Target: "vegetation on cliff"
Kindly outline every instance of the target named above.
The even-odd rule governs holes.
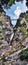
[[[21,60],[28,59],[28,48],[26,50],[22,50],[23,49],[25,48],[28,47],[28,11],[26,13],[21,13],[18,20],[18,19],[16,24],[14,28],[11,23],[10,17],[6,15],[5,11],[4,11],[2,6],[5,6],[5,9],[8,5],[11,6],[14,3],[15,4],[15,0],[8,0],[6,1],[6,0],[3,0],[4,1],[0,0],[0,63],[2,63],[4,65],[4,64],[7,65],[6,62],[8,62],[9,61],[10,62],[10,55],[12,57],[11,62],[13,62],[15,58],[17,62],[17,59],[19,60],[19,56],[18,56],[18,58],[17,58],[17,55],[19,55],[18,53],[19,53],[20,50],[22,50],[20,54],[20,58]],[[26,4],[28,6],[28,0],[26,1]],[[23,0],[16,0],[16,1],[23,1]],[[17,53],[18,52],[18,53]],[[14,58],[13,58],[14,57]],[[15,57],[16,57],[16,58]],[[5,63],[4,62],[5,62]],[[0,65],[1,65],[1,64]],[[13,65],[13,64],[12,65]]]
[[[20,54],[20,59],[22,60],[27,59],[28,61],[28,47],[26,50],[22,50]]]

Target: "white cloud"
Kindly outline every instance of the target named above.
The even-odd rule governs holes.
[[[18,6],[14,12],[15,16],[15,18],[18,18],[21,12],[21,11]]]
[[[15,19],[11,21],[12,25],[15,26],[18,18],[19,18],[20,13],[21,15],[21,11],[18,6],[14,12],[15,16],[12,18]]]

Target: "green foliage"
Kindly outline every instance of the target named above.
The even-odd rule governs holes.
[[[7,62],[6,61],[4,54],[1,60],[3,60],[3,62]]]
[[[21,27],[20,20],[21,19],[18,19],[15,27],[17,27],[15,28]]]
[[[2,25],[2,21],[0,21],[0,25]]]
[[[2,31],[2,29],[0,29],[0,34]]]
[[[22,50],[20,54],[20,58],[21,60],[28,59],[28,47],[26,50]]]
[[[20,28],[22,29],[20,29],[22,33],[26,34],[27,32],[26,28],[22,27]]]
[[[22,25],[22,27],[25,27],[26,29],[26,25],[25,21]]]
[[[0,44],[1,46],[2,42],[0,42]]]
[[[12,2],[13,4],[15,0],[10,0],[9,2],[12,4]]]
[[[25,18],[28,23],[28,14],[25,14]]]

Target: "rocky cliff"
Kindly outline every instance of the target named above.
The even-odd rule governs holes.
[[[13,28],[12,24],[11,23],[10,17],[8,16],[6,16],[5,12],[1,12],[3,13],[0,13],[0,65],[2,64],[9,65],[18,65],[16,64],[21,65],[23,65],[24,61],[23,60],[23,64],[21,60],[20,62],[19,56],[19,52],[20,53],[22,49],[26,49],[28,46],[28,13],[22,14],[24,13],[22,13],[17,21],[17,23],[15,27]],[[25,62],[26,64],[28,63],[26,62]],[[2,62],[2,63],[1,64],[1,62]]]

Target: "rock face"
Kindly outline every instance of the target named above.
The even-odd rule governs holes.
[[[7,41],[9,43],[9,40],[11,41],[12,39],[10,40],[12,34],[13,33],[13,28],[11,24],[11,20],[10,20],[10,17],[8,16],[6,16],[4,12],[1,14],[1,16],[0,16],[0,29],[1,29],[1,33],[0,34],[1,34],[1,36],[3,35],[3,37],[0,37],[1,40],[3,40],[3,37],[4,37],[4,40],[6,40],[4,42]],[[6,36],[4,37],[4,35]],[[12,38],[14,38],[12,37]]]
[[[1,57],[3,57],[2,60],[0,60],[0,65],[3,65],[1,63],[5,64],[5,65],[27,65],[28,62],[24,61],[23,62],[20,60],[20,55],[17,52],[19,52],[21,49],[25,48],[26,46],[28,46],[28,27],[27,26],[28,26],[27,22],[28,23],[26,18],[26,15],[24,19],[24,15],[23,18],[22,17],[19,18],[20,19],[20,21],[18,20],[18,23],[17,24],[18,24],[18,26],[17,25],[13,28],[13,26],[11,25],[11,21],[9,16],[6,16],[6,14],[3,11],[2,14],[0,14],[0,59],[1,59]],[[6,60],[5,62],[3,62],[3,58],[4,58],[4,60]],[[19,22],[20,22],[20,25],[19,25]],[[24,23],[25,23],[25,24]],[[5,56],[5,57],[4,57]]]
[[[27,46],[28,46],[28,38],[27,38],[23,41],[22,45]]]

